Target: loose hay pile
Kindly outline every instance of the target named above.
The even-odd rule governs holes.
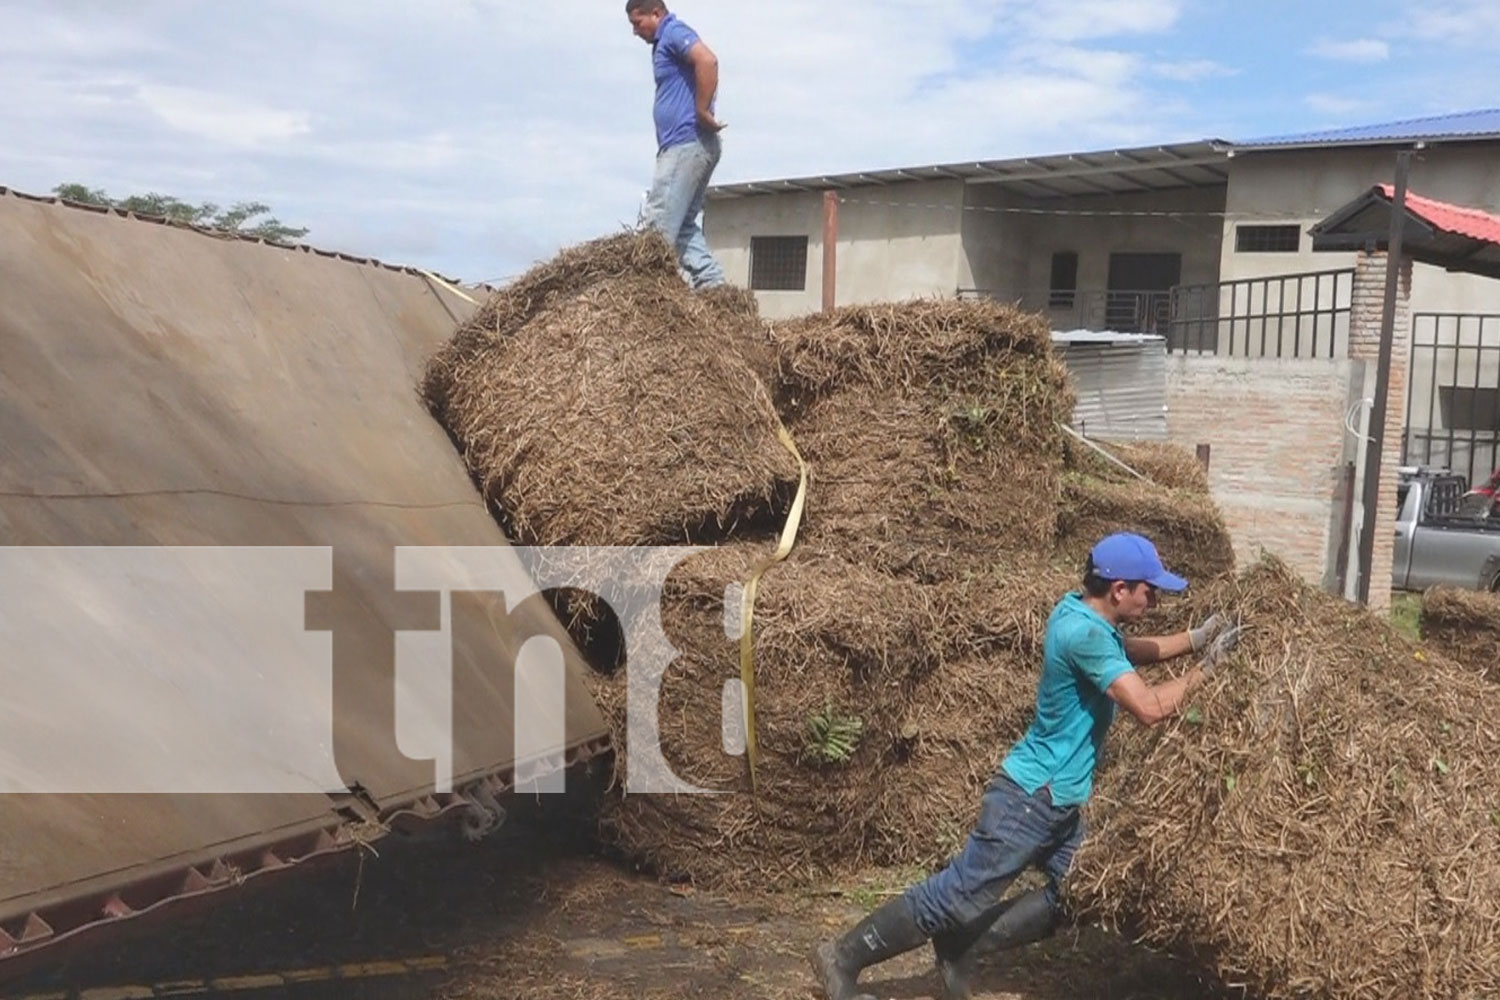
[[[774,405],[751,364],[766,360],[763,328],[731,300],[706,300],[691,293],[679,278],[672,252],[657,233],[649,231],[616,236],[567,251],[496,294],[430,364],[423,386],[425,399],[453,436],[485,496],[495,503],[513,540],[537,545],[640,545],[716,541],[744,522],[776,520],[788,502],[799,473],[795,461],[778,441]]]
[[[1500,680],[1500,595],[1449,588],[1436,588],[1424,594],[1421,618],[1421,631],[1423,639],[1455,661],[1488,678]]]
[[[1249,626],[1238,655],[1197,697],[1193,715],[1152,732],[1115,733],[1116,764],[1102,776],[1088,839],[1076,862],[1070,889],[1082,917],[1104,920],[1153,945],[1186,954],[1217,970],[1224,982],[1274,1000],[1309,997],[1439,998],[1495,996],[1500,990],[1500,791],[1495,769],[1500,756],[1500,692],[1470,672],[1438,657],[1423,658],[1382,619],[1304,585],[1286,567],[1272,562],[1215,589],[1192,610],[1233,607]]]

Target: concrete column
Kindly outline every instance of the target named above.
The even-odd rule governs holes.
[[[1389,610],[1393,559],[1398,474],[1405,428],[1411,321],[1410,306],[1411,262],[1403,259],[1397,295],[1387,405],[1371,573],[1370,604],[1373,610]],[[1374,399],[1387,276],[1387,254],[1360,252],[1356,260],[1349,334],[1349,355],[1352,360],[1366,362],[1364,399]],[[1360,482],[1356,486],[1356,496],[1362,495],[1364,470],[1361,462]],[[1358,545],[1351,546],[1352,567],[1357,568]],[[1362,509],[1356,503],[1355,532],[1363,517]]]

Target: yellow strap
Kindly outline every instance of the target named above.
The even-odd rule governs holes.
[[[429,271],[421,269],[417,269],[421,275],[455,295],[474,305],[479,305],[478,301],[473,298],[461,290]]]
[[[793,548],[804,511],[808,473],[806,464],[790,435],[778,419],[777,437],[798,462],[800,473],[799,486],[778,546],[773,554],[756,565],[744,590],[742,609],[740,648],[740,666],[744,700],[746,746],[753,794],[758,794],[758,745],[755,710],[755,675],[752,631],[754,606],[761,576],[775,564],[784,560]]]

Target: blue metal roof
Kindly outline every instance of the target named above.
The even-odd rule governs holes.
[[[1280,136],[1266,137],[1226,144],[1241,150],[1258,148],[1327,145],[1378,144],[1405,141],[1429,141],[1462,140],[1489,137],[1500,138],[1500,108],[1480,110],[1387,123]]]

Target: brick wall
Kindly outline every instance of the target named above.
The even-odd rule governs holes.
[[[1282,360],[1179,356],[1168,359],[1168,431],[1170,440],[1190,450],[1201,444],[1211,445],[1210,482],[1231,533],[1241,569],[1258,559],[1262,549],[1276,554],[1316,586],[1321,585],[1330,559],[1330,537],[1344,445],[1344,421],[1353,366],[1346,360]]]

